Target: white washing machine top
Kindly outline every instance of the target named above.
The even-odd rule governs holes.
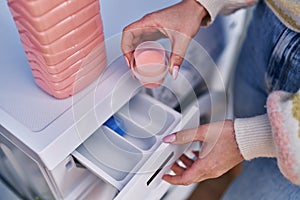
[[[6,136],[12,140],[20,146],[25,145],[35,154],[42,159],[49,169],[53,168],[56,164],[69,154],[105,121],[124,104],[127,102],[140,86],[131,76],[122,56],[120,48],[112,48],[120,44],[120,37],[118,36],[106,41],[108,60],[108,66],[102,75],[87,88],[72,97],[64,99],[57,99],[43,92],[35,83],[28,63],[12,18],[9,12],[5,1],[1,1],[0,24],[1,28],[0,33],[1,38],[0,43],[0,121],[1,126],[7,130]]]
[[[68,155],[71,153],[86,139],[104,122],[133,96],[141,86],[138,82],[132,78],[123,58],[120,47],[121,35],[122,29],[128,24],[138,19],[147,13],[175,3],[174,1],[167,0],[156,2],[150,1],[130,0],[130,2],[126,1],[105,1],[101,2],[101,11],[103,20],[107,54],[108,66],[104,73],[91,85],[79,93],[69,98],[61,100],[56,99],[43,92],[34,82],[32,74],[19,38],[18,33],[8,9],[7,1],[0,1],[0,38],[0,71],[0,130],[4,128],[3,135],[8,138],[35,159],[40,160],[48,169],[52,169]],[[133,11],[132,4],[136,5]],[[121,18],[118,16],[125,16]]]

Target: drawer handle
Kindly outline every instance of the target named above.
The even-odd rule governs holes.
[[[172,151],[166,159],[161,165],[154,173],[149,179],[147,182],[147,186],[151,185],[150,184],[159,173],[165,166],[170,160],[174,155],[174,151],[173,153]]]
[[[75,165],[77,168],[81,168],[86,169],[86,167],[81,164],[77,159],[77,157],[76,159],[73,155],[72,157],[73,161],[74,161]]]

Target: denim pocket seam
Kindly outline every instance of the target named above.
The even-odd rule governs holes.
[[[293,62],[294,57],[297,55],[299,40],[299,35],[295,32],[291,31],[291,30],[286,28],[283,32],[279,38],[277,43],[274,48],[272,52],[267,66],[267,70],[265,76],[265,81],[268,92],[270,92],[274,90],[283,89],[279,87],[281,82],[286,82],[289,74],[290,68],[292,68]],[[289,69],[283,67],[283,65],[289,68]],[[294,50],[295,45],[296,46],[296,50]]]

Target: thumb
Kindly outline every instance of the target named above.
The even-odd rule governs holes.
[[[130,69],[131,68],[134,66],[133,61],[134,61],[133,56],[133,52],[129,52],[125,54],[124,53],[124,58],[126,62],[126,63]]]
[[[170,55],[169,64],[169,71],[172,75],[174,79],[176,79],[178,74],[179,69],[182,63],[187,49],[190,41],[190,39],[188,36],[178,33],[176,33],[177,37],[176,35],[172,40],[172,51]]]
[[[191,129],[183,130],[176,133],[174,133],[163,138],[163,142],[165,143],[178,144],[183,144],[195,141],[203,141],[205,138],[205,132],[201,125],[199,127]]]

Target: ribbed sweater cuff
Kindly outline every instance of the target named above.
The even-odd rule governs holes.
[[[254,4],[259,0],[195,0],[199,3],[206,9],[209,15],[208,17],[207,17],[203,20],[201,25],[204,26],[211,24],[219,13],[225,14],[229,14],[240,8],[246,7]]]
[[[225,4],[223,0],[195,0],[198,2],[206,9],[210,17],[201,24],[201,25],[205,26],[213,22],[216,17],[224,6],[224,4]]]
[[[243,118],[235,119],[234,125],[235,131],[236,140],[240,151],[245,160],[250,160],[257,157],[275,157],[276,151],[273,139],[272,134],[270,123],[267,114],[262,115],[250,118]]]

